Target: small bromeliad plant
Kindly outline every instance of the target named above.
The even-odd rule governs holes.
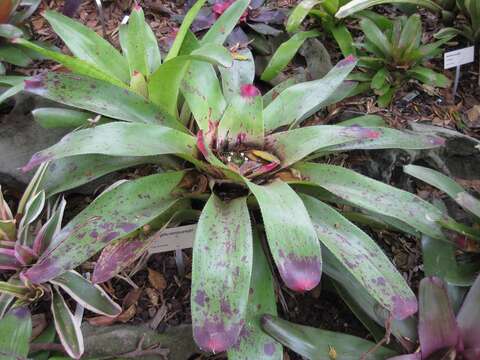
[[[160,163],[160,172],[119,184],[100,196],[63,228],[37,262],[24,273],[23,277],[33,284],[45,283],[78,266],[98,252],[102,251],[92,277],[94,284],[108,280],[141,255],[149,245],[148,231],[161,228],[180,212],[201,208],[193,250],[191,304],[194,339],[203,350],[217,352],[228,350],[231,359],[281,359],[281,345],[260,330],[259,315],[276,312],[272,274],[266,259],[270,254],[286,286],[295,291],[309,291],[319,284],[322,272],[322,255],[336,260],[344,272],[351,274],[353,281],[379,302],[379,306],[395,319],[405,319],[417,311],[417,301],[403,278],[371,238],[324,201],[351,205],[411,226],[416,231],[435,238],[444,237],[438,221],[453,222],[446,214],[417,197],[339,166],[305,161],[310,156],[318,158],[341,151],[384,148],[429,149],[444,145],[443,138],[380,127],[366,127],[356,124],[298,127],[313,112],[335,101],[337,93],[357,61],[352,56],[338,63],[324,78],[291,86],[278,93],[262,95],[253,84],[254,68],[249,49],[241,49],[248,56],[232,57],[226,66],[218,66],[221,82],[214,66],[201,58],[188,58],[186,68],[173,91],[156,98],[151,96],[177,76],[175,58],[166,61],[159,67],[173,70],[164,72],[157,82],[147,79],[148,97],[122,86],[83,74],[46,73],[25,81],[25,90],[58,102],[104,116],[106,123],[87,125],[70,133],[58,143],[34,155],[24,170],[49,162],[42,186],[47,195],[82,184],[107,173],[136,164]],[[249,4],[249,0],[238,0],[227,9],[200,41],[187,31],[191,18],[179,29],[178,48],[192,54],[196,49],[221,47]],[[106,61],[111,53],[103,53],[89,38],[80,37],[68,46],[83,50],[83,57],[96,56]],[[269,251],[262,247],[257,225],[262,225]],[[178,112],[178,94],[175,89],[179,89],[185,101]],[[137,57],[130,57],[127,65],[134,70]]]
[[[0,331],[5,341],[0,341],[0,353],[3,358],[27,358],[28,352],[28,344],[32,330],[28,305],[49,297],[56,330],[62,344],[69,355],[74,358],[79,358],[83,352],[83,337],[80,329],[81,319],[72,314],[60,289],[66,293],[82,307],[99,314],[114,317],[120,314],[121,308],[111,300],[104,290],[96,286],[72,269],[48,281],[33,284],[23,274],[42,257],[46,249],[55,245],[55,238],[60,231],[66,201],[62,199],[49,209],[47,219],[43,225],[40,220],[45,211],[46,199],[45,192],[38,188],[47,166],[41,166],[30,183],[20,202],[17,214],[14,216],[0,191],[0,273],[8,277],[8,281],[0,281]],[[8,326],[12,321],[18,323],[16,331],[7,335],[1,326]],[[25,342],[26,346],[19,346]],[[5,321],[1,320],[5,316]]]
[[[370,84],[370,87],[378,97],[378,104],[383,107],[389,105],[398,90],[409,80],[414,79],[423,84],[444,88],[450,86],[451,82],[446,76],[433,70],[425,65],[427,61],[440,53],[442,45],[452,37],[447,37],[432,43],[422,44],[422,28],[420,16],[416,14],[407,17],[402,16],[392,21],[384,18],[380,21],[365,18],[360,21],[360,25],[365,37],[364,42],[357,45],[367,53],[360,57],[361,67],[366,72],[357,74],[351,78]]]

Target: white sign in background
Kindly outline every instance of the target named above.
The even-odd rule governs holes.
[[[154,239],[153,239],[151,247],[149,249],[149,253],[151,254],[183,249],[192,247],[196,229],[197,225],[193,223],[192,225],[188,225],[171,228],[168,228],[160,232],[158,236]]]
[[[456,50],[448,52],[444,54],[444,69],[448,69],[466,64],[470,63],[474,61],[474,46]]]

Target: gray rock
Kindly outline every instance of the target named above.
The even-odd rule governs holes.
[[[34,108],[45,106],[52,106],[52,102],[29,94],[20,93],[14,97],[15,104],[12,110],[9,114],[0,117],[0,184],[10,187],[10,188],[23,189],[35,172],[24,173],[19,169],[25,165],[34,153],[50,146],[57,142],[66,132],[64,129],[60,130],[44,129],[34,121],[31,112]]]
[[[162,349],[168,350],[167,360],[186,360],[190,358],[192,354],[199,353],[192,337],[192,330],[190,325],[184,325],[168,328],[164,333],[159,333],[143,325],[117,325],[96,327],[85,323],[82,326],[82,332],[84,336],[85,346],[85,354],[83,358],[87,359],[92,358],[116,358],[127,353],[137,350],[138,345],[143,337],[143,349],[158,345]],[[151,359],[163,359],[158,355],[149,356],[143,355],[139,358],[146,360]]]

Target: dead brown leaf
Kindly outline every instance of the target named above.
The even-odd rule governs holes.
[[[159,291],[166,289],[167,285],[165,278],[161,273],[150,268],[146,268],[148,269],[148,277],[149,283],[157,290],[161,290]]]

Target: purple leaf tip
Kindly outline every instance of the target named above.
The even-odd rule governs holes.
[[[260,94],[260,92],[258,88],[251,84],[246,84],[241,86],[240,91],[242,97],[249,98],[253,97],[261,95]]]
[[[338,67],[344,67],[352,64],[356,62],[357,60],[357,58],[356,57],[352,55],[348,55],[345,59],[341,60],[338,64]]]
[[[314,288],[319,284],[321,276],[321,262],[319,258],[315,256],[304,257],[300,258],[292,254],[282,258],[282,263],[279,268],[282,278],[285,283],[291,290],[301,292],[312,290]]]

